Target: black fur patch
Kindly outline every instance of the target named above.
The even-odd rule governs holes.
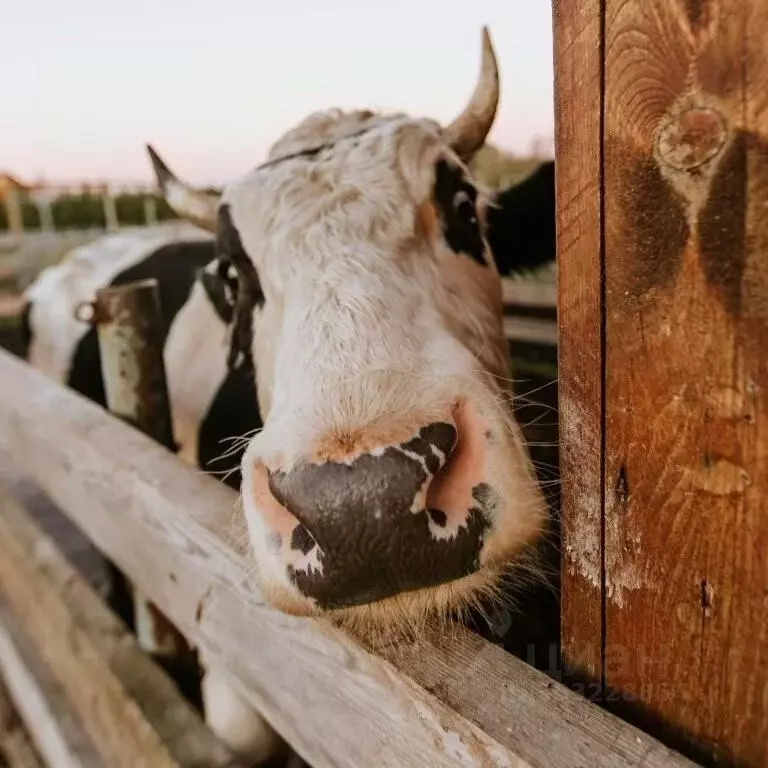
[[[240,465],[246,445],[235,447],[230,438],[247,434],[263,426],[258,404],[258,395],[253,371],[246,367],[240,367],[229,371],[216,393],[199,427],[197,463],[202,469],[212,473],[216,473],[216,477],[235,490],[239,490],[242,482]]]
[[[442,224],[444,237],[449,246],[454,252],[468,254],[477,264],[486,265],[484,254],[484,244],[480,225],[477,216],[476,205],[477,191],[466,177],[462,169],[441,159],[437,163],[433,199]]]
[[[534,172],[518,184],[496,194],[494,204],[487,208],[488,239],[499,273],[504,276],[535,269],[556,260],[555,179],[554,161],[544,163]]]

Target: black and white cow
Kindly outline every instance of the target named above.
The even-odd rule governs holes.
[[[232,468],[209,462],[227,448],[224,439],[248,434],[243,450],[232,459],[242,474],[229,480],[241,493],[254,563],[266,598],[279,610],[330,619],[352,628],[415,626],[428,617],[466,608],[492,592],[542,533],[547,511],[521,432],[510,407],[511,372],[503,329],[500,275],[541,265],[554,258],[554,196],[552,163],[494,198],[474,183],[467,165],[493,124],[498,100],[498,69],[489,36],[484,29],[482,71],[470,103],[448,127],[402,114],[330,111],[311,115],[273,144],[266,162],[227,186],[219,200],[186,185],[150,150],[164,196],[179,214],[215,234],[215,243],[198,233],[176,241],[173,235],[113,235],[76,251],[60,265],[45,272],[28,292],[29,362],[103,404],[95,335],[72,316],[74,307],[101,286],[152,276],[158,278],[168,327],[165,354],[175,437],[184,460],[215,471]],[[208,668],[203,689],[207,721],[235,750],[256,761],[266,758],[278,743],[274,734],[213,668]]]
[[[59,264],[45,269],[26,291],[23,325],[25,354],[28,362],[58,382],[65,384],[101,405],[106,406],[96,329],[76,318],[72,309],[81,301],[92,301],[97,289],[150,278],[157,278],[166,336],[165,361],[173,402],[173,424],[179,452],[184,460],[222,475],[222,479],[235,489],[239,488],[239,455],[228,456],[226,438],[261,426],[252,377],[243,369],[226,369],[226,334],[231,312],[227,303],[226,285],[216,272],[215,242],[207,232],[187,225],[180,230],[175,225],[155,227],[147,231],[108,235],[72,250]],[[194,372],[185,360],[180,368],[177,339],[181,334],[184,347],[187,333],[203,324],[209,337],[214,334],[220,343],[201,367],[207,369],[205,379],[195,378],[194,392],[186,391]]]

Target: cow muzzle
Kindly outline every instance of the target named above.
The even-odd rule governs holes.
[[[296,461],[289,469],[271,468],[260,462],[249,475],[252,481],[242,492],[252,494],[248,506],[258,512],[270,533],[273,550],[296,589],[324,611],[374,602],[404,592],[437,586],[469,575],[481,568],[481,551],[494,515],[494,491],[485,479],[486,454],[491,434],[487,425],[470,403],[462,403],[444,420],[427,422],[405,440],[322,461]]]

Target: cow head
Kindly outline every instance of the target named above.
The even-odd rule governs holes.
[[[354,621],[389,623],[471,605],[519,558],[541,530],[546,509],[510,401],[507,343],[503,334],[501,284],[485,234],[489,198],[473,181],[466,164],[486,139],[498,102],[498,73],[490,38],[484,29],[481,76],[469,105],[449,127],[399,114],[329,111],[308,117],[271,147],[268,161],[226,187],[220,199],[213,199],[183,184],[150,148],[152,158],[164,195],[179,213],[216,232],[221,275],[232,303],[232,364],[253,365],[264,429],[249,442],[242,461],[242,498],[252,546],[265,595],[280,609],[301,614],[327,613]]]

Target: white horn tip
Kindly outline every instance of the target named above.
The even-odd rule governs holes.
[[[493,46],[489,28],[487,25],[483,25],[481,32],[482,38],[482,45],[484,51],[488,50],[493,51]]]

